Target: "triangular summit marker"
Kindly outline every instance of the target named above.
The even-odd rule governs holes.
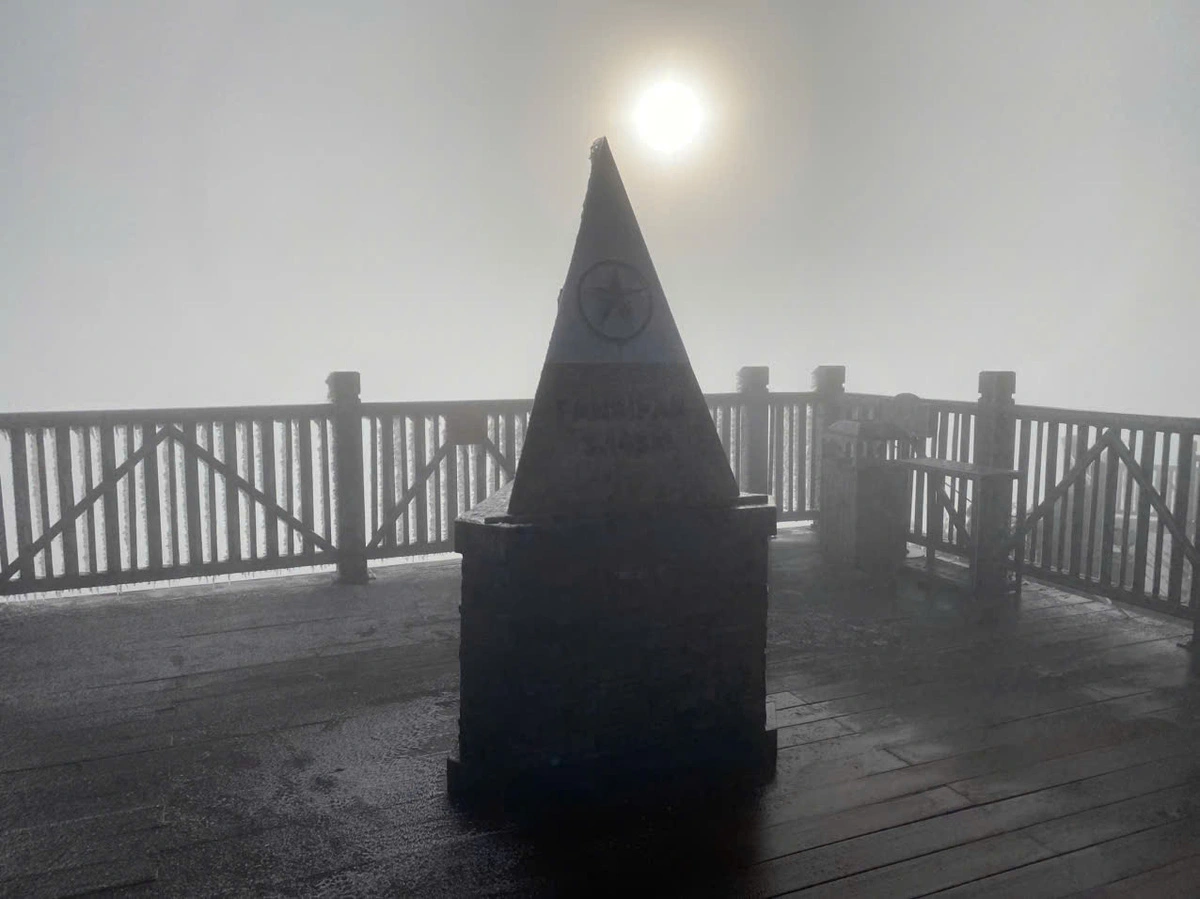
[[[606,140],[602,138],[592,145],[590,174],[578,236],[562,293],[507,511],[511,516],[590,515],[620,509],[730,506],[737,500],[738,489]]]

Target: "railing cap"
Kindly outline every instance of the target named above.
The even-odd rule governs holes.
[[[738,370],[736,380],[736,388],[738,393],[750,393],[767,392],[769,383],[769,366],[743,366]]]
[[[328,388],[328,397],[331,402],[351,401],[359,398],[361,390],[361,379],[359,371],[336,371],[329,374],[326,380]]]
[[[978,381],[980,397],[986,400],[996,401],[1010,400],[1015,393],[1016,383],[1016,373],[1012,371],[980,371]]]
[[[835,393],[844,391],[846,371],[846,365],[819,365],[812,372],[812,388],[820,393]]]

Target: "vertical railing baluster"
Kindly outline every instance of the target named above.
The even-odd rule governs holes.
[[[126,539],[119,542],[128,544],[129,572],[150,567],[151,552],[150,548],[149,489],[147,480],[150,472],[149,460],[143,459],[125,476],[125,505],[123,527]],[[125,455],[126,461],[134,455],[136,425],[128,423],[123,427]],[[136,476],[139,469],[142,475],[141,507],[139,507],[138,484]],[[146,534],[146,552],[141,552],[139,533]],[[152,437],[152,432],[142,428],[142,441],[146,441],[148,432]]]
[[[207,528],[209,551],[208,562],[215,563],[219,560],[218,547],[218,536],[217,489],[216,485],[217,473],[212,464],[207,464]],[[214,456],[218,456],[216,445],[216,424],[211,420],[206,423],[205,431],[208,451]]]
[[[414,543],[418,544],[431,542],[428,517],[430,477],[422,473],[428,461],[426,450],[427,422],[424,412],[419,412],[414,415],[414,459],[413,463],[414,479],[421,478],[416,494],[416,526]]]
[[[1097,551],[1097,529],[1101,520],[1101,496],[1099,490],[1104,457],[1100,457],[1090,466],[1091,476],[1088,522],[1088,530],[1086,541],[1085,567],[1082,575],[1087,582],[1092,580],[1098,558]],[[1102,430],[1098,427],[1094,429],[1095,439],[1099,440]]]
[[[93,473],[93,463],[94,444],[92,436],[93,427],[89,424],[80,428],[80,448],[79,457],[82,468],[82,485],[85,496],[90,494],[94,486]],[[86,511],[87,564],[88,574],[93,576],[99,573],[98,558],[98,530],[96,510],[96,502],[88,503]],[[3,552],[4,541],[0,536],[0,556]],[[3,516],[3,505],[0,501],[0,522]]]
[[[380,469],[382,501],[382,519],[388,523],[382,545],[385,550],[395,549],[397,524],[395,520],[395,451],[394,421],[391,412],[384,412],[381,417],[381,454]]]
[[[1172,510],[1186,533],[1188,531],[1193,461],[1193,449],[1194,435],[1189,432],[1184,432],[1179,435],[1179,441],[1176,459],[1176,484]],[[1178,607],[1182,601],[1184,554],[1173,538],[1168,579],[1168,599],[1172,606]],[[1195,579],[1200,572],[1195,572],[1192,579]]]
[[[222,461],[228,471],[223,474],[225,504],[227,555],[228,561],[240,562],[242,558],[242,524],[240,491],[232,476],[238,472],[237,423],[231,419],[224,419],[221,424],[222,446]]]
[[[1155,546],[1151,593],[1153,598],[1157,600],[1161,595],[1161,581],[1165,549],[1164,542],[1165,519],[1161,516],[1156,514],[1157,524],[1155,538]],[[1169,492],[1168,482],[1169,470],[1169,453],[1172,441],[1172,435],[1168,432],[1164,432],[1161,448],[1161,459],[1158,469],[1159,475],[1157,491],[1165,504]],[[1152,472],[1147,472],[1152,484],[1154,480]]]
[[[300,465],[300,496],[301,520],[307,532],[315,529],[314,507],[312,418],[303,417],[298,420]],[[311,538],[306,533],[302,539],[302,553],[311,557],[315,552],[316,548]]]
[[[35,433],[35,457],[38,474],[39,524],[38,538],[48,531],[51,525],[50,516],[49,490],[47,454],[45,444],[48,435],[46,429],[40,427]],[[53,548],[56,540],[50,542],[41,553],[44,577],[51,578],[56,576],[53,561]]]
[[[188,561],[188,567],[202,564],[202,526],[199,484],[199,459],[196,453],[183,446],[179,446],[183,459],[185,491]],[[180,422],[178,426],[190,440],[199,441],[198,424],[193,422]]]
[[[159,465],[159,450],[161,446],[157,439],[157,428],[153,422],[145,422],[141,430],[143,448],[150,447],[144,458],[143,465],[145,488],[145,506],[147,530],[147,566],[151,571],[158,572],[163,570],[162,524],[161,519]]]
[[[1139,484],[1138,499],[1137,524],[1132,588],[1135,596],[1139,598],[1145,595],[1148,541],[1150,529],[1149,519],[1150,499],[1148,491]],[[1145,473],[1148,480],[1152,483],[1153,473],[1153,462],[1157,433],[1152,429],[1147,429],[1142,432],[1141,450],[1139,464]]]
[[[24,587],[31,589],[36,576],[36,571],[33,558],[27,555],[33,541],[32,528],[32,510],[28,461],[27,431],[22,428],[15,428],[10,431],[14,497],[14,520],[17,542],[16,549],[18,556],[24,560],[18,573]]]

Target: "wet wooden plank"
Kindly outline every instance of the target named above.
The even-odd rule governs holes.
[[[1194,855],[1196,850],[1196,823],[1190,819],[1165,824],[1073,852],[1060,855],[968,884],[943,894],[948,899],[965,899],[969,897],[1006,897],[1019,896],[1025,899],[1062,896],[1097,887]]]
[[[1141,899],[1146,896],[1155,899],[1194,899],[1200,879],[1200,849],[1197,854],[1190,855],[1176,862],[1154,868],[1080,894],[1083,899]]]
[[[157,880],[156,867],[151,859],[123,859],[76,867],[70,867],[44,871],[38,874],[20,877],[0,883],[7,895],[35,898],[95,895],[132,895],[129,890],[139,887],[151,887]]]
[[[894,899],[899,896],[918,896],[1033,863],[1050,855],[1049,851],[1028,837],[1017,834],[1002,834],[964,846],[960,846],[868,871],[838,878],[807,889],[803,895],[807,898],[852,896],[856,899]]]
[[[1168,763],[1152,763],[1015,796],[980,806],[948,810],[944,814],[904,823],[814,849],[799,850],[758,865],[753,871],[752,884],[771,896],[882,868],[934,853],[1019,831],[1055,851],[1068,851],[1059,844],[1082,838],[1095,843],[1105,837],[1104,825],[1122,827],[1118,835],[1136,827],[1139,811],[1162,808],[1168,794],[1183,795],[1181,787],[1193,777],[1191,759],[1179,756]],[[941,888],[944,882],[922,884],[920,889]],[[863,881],[845,887],[856,893],[863,888]]]
[[[1192,760],[1184,759],[1169,765],[1161,765],[1156,780],[1138,786],[1143,791],[1094,808],[1050,820],[1030,828],[1027,832],[1040,843],[1057,852],[1071,852],[1150,828],[1156,825],[1193,816],[1198,809],[1200,794],[1194,779],[1196,774]],[[1196,849],[1200,851],[1200,828],[1196,828]]]
[[[937,787],[828,814],[782,821],[764,826],[758,835],[752,861],[759,863],[940,815],[967,806],[969,802],[949,787]]]

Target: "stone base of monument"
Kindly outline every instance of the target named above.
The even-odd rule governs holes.
[[[775,511],[762,496],[743,497],[737,507],[565,521],[513,519],[502,513],[508,497],[501,494],[456,521],[456,548],[462,555],[459,743],[446,772],[450,797],[461,802],[515,806],[527,801],[602,800],[665,788],[761,783],[774,777],[776,733],[765,729],[765,659],[769,536],[775,533]]]

